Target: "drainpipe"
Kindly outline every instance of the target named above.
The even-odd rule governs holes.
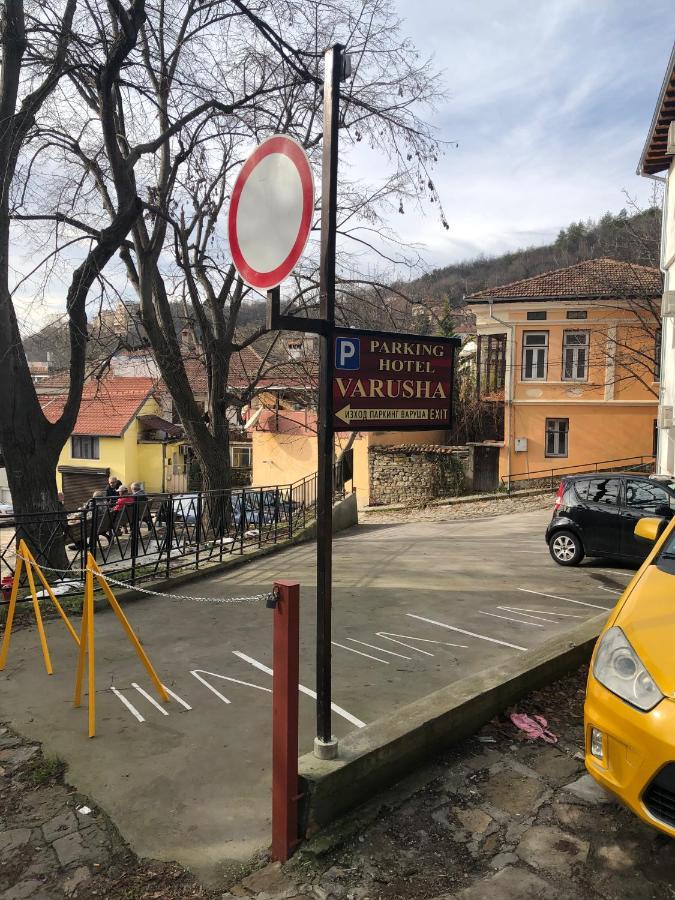
[[[514,323],[505,321],[494,315],[492,299],[488,301],[490,319],[504,326],[510,334],[510,340],[508,341],[510,348],[508,359],[505,360],[507,368],[505,373],[505,398],[508,415],[508,430],[506,435],[507,451],[507,472],[506,474],[509,493],[511,490],[511,458],[513,442],[513,380],[515,372],[515,368],[513,362],[513,356],[515,352],[515,327]],[[508,384],[508,393],[506,389],[506,384]]]

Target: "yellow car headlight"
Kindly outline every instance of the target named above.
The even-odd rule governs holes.
[[[602,638],[596,654],[593,669],[594,677],[609,690],[628,703],[644,711],[651,710],[663,699],[663,695],[626,637],[621,628],[615,626],[609,629]]]

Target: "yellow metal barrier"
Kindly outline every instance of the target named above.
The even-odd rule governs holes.
[[[88,694],[88,737],[95,737],[96,694],[95,689],[94,585],[95,580],[105,596],[140,659],[162,700],[168,703],[169,697],[149,659],[99,567],[91,553],[87,554],[85,581],[85,589],[80,637],[77,634],[25,542],[20,540],[17,550],[17,564],[15,569],[6,622],[0,653],[0,671],[4,669],[7,659],[21,576],[25,570],[31,593],[33,608],[47,674],[52,675],[53,671],[35,585],[34,573],[37,575],[46,592],[60,615],[79,649],[76,672],[74,706],[78,708],[81,704],[85,659],[87,656]]]
[[[80,641],[77,634],[26,544],[23,539],[19,541],[17,552],[17,562],[14,574],[5,628],[0,653],[0,671],[4,669],[6,664],[17,601],[19,586],[22,574],[25,569],[31,593],[33,608],[47,674],[52,675],[53,671],[37,595],[33,573],[37,574],[42,585],[64,622],[69,632],[79,647]]]
[[[169,696],[158,677],[149,659],[120,606],[103,574],[91,553],[87,553],[87,561],[84,600],[74,698],[74,705],[78,708],[81,704],[81,699],[85,657],[88,653],[88,719],[89,737],[95,737],[95,648],[94,625],[94,604],[93,599],[95,579],[120,622],[126,634],[155,686],[160,697],[165,702],[169,702]]]

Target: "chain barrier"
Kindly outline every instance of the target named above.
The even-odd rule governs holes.
[[[265,601],[268,606],[276,601],[275,594],[271,591],[244,597],[215,598],[176,594],[170,594],[153,590],[135,585],[113,578],[102,572],[96,572],[88,568],[83,570],[102,578],[110,584],[150,596],[160,597],[172,600],[185,600],[204,603],[215,603],[219,604],[236,603],[251,603]],[[41,570],[54,573],[76,575],[71,569],[59,569],[37,564]],[[21,558],[28,566],[32,564],[29,560],[17,554],[17,558]]]

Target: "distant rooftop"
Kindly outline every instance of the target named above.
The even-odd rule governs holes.
[[[639,174],[648,175],[657,173],[668,169],[673,158],[666,154],[668,130],[671,122],[675,121],[675,42],[670,58],[640,161],[638,169]]]
[[[124,432],[143,406],[155,387],[155,382],[150,378],[131,378],[108,376],[99,381],[91,380],[85,383],[79,414],[73,431],[74,435],[91,435],[120,437]],[[39,398],[44,414],[49,421],[54,422],[61,416],[67,399],[67,393],[41,394]]]
[[[662,275],[658,269],[607,258],[598,258],[528,278],[476,292],[465,298],[468,303],[499,302],[510,302],[522,300],[588,299],[644,297],[659,297],[662,292]]]

